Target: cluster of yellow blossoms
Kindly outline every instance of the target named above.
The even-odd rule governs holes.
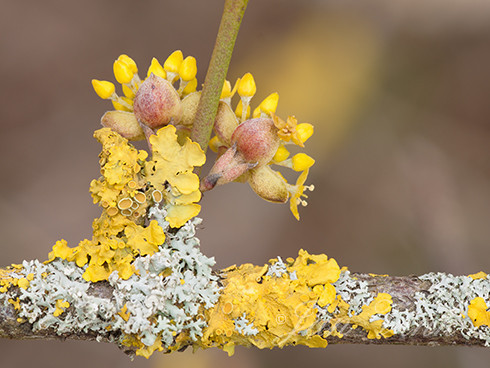
[[[313,126],[308,123],[298,124],[295,116],[288,116],[286,121],[275,115],[278,104],[279,97],[278,93],[272,93],[263,100],[253,111],[252,118],[268,118],[273,120],[280,143],[272,159],[263,167],[250,171],[248,177],[240,179],[248,181],[253,190],[264,199],[275,202],[282,202],[289,199],[291,212],[299,221],[298,204],[307,205],[306,201],[302,197],[308,198],[304,191],[314,189],[313,185],[307,187],[305,183],[310,167],[315,163],[314,159],[303,153],[298,153],[290,158],[290,153],[286,146],[293,145],[304,147],[304,143],[313,135]],[[251,111],[250,103],[256,92],[256,85],[252,74],[247,73],[238,79],[232,89],[230,81],[225,81],[221,96],[221,100],[215,125],[215,135],[210,142],[210,148],[221,155],[224,148],[229,148],[232,144],[232,135],[236,128],[250,118]],[[295,185],[290,185],[280,173],[271,169],[269,165],[276,165],[289,168],[295,171],[301,172]],[[286,197],[277,194],[281,189],[276,189],[273,198],[262,190],[263,186],[276,187],[285,186]],[[237,93],[240,99],[233,113],[232,97]],[[268,181],[268,186],[263,182]],[[273,184],[276,180],[278,185]]]
[[[285,202],[290,199],[290,209],[294,216],[299,220],[298,204],[307,205],[303,198],[307,198],[304,190],[313,190],[313,186],[305,185],[309,169],[315,163],[311,157],[303,153],[297,153],[292,158],[286,146],[293,144],[302,148],[313,132],[313,125],[306,123],[298,124],[295,116],[289,116],[285,121],[275,115],[279,97],[278,93],[272,93],[253,110],[252,118],[268,118],[274,122],[275,130],[280,143],[266,167],[253,169],[236,181],[248,181],[254,191],[264,199],[275,202]],[[111,100],[116,111],[107,112],[102,119],[102,124],[115,130],[125,137],[134,140],[144,139],[145,135],[133,111],[134,101],[142,82],[135,62],[128,55],[121,55],[114,63],[114,73],[116,80],[122,85],[123,97],[116,94],[114,83],[93,79],[92,84],[97,94],[102,98]],[[179,82],[176,91],[181,100],[182,112],[172,123],[176,126],[181,145],[191,130],[201,92],[196,90],[197,84],[196,74],[197,70],[195,58],[189,56],[184,58],[182,52],[179,50],[172,53],[162,65],[154,57],[147,72],[147,79],[152,75],[162,78],[173,85]],[[210,142],[210,147],[221,156],[231,145],[230,139],[236,128],[251,117],[250,103],[256,92],[256,86],[253,76],[247,73],[237,80],[233,88],[229,81],[225,81],[221,95],[219,108],[214,127],[216,135]],[[288,183],[280,173],[271,169],[270,164],[289,168],[301,173],[294,185]],[[234,110],[232,108],[232,99],[235,94],[239,95],[240,99]],[[281,193],[273,198],[267,193],[270,188]],[[200,196],[195,192],[194,198]]]

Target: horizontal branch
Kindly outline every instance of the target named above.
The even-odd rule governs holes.
[[[184,349],[188,346],[221,348],[231,354],[236,345],[270,348],[301,344],[313,347],[325,347],[328,343],[489,346],[490,332],[485,302],[490,298],[490,282],[483,273],[470,276],[454,276],[442,273],[400,277],[382,275],[351,273],[346,269],[339,269],[335,260],[301,251],[297,258],[284,261],[279,257],[263,267],[246,264],[225,269],[218,274],[210,273],[205,285],[196,278],[201,271],[185,272],[163,261],[174,256],[176,264],[188,263],[193,252],[196,270],[211,259],[198,254],[192,227],[190,234],[178,234],[158,252],[134,261],[137,272],[127,280],[120,279],[116,272],[106,281],[94,283],[83,280],[84,268],[60,258],[48,264],[32,261],[0,271],[0,337],[14,339],[69,339],[102,341],[114,343],[127,353],[148,356],[156,350],[172,351]],[[186,257],[179,253],[184,249],[170,251],[172,241],[187,244]],[[177,283],[171,279],[179,273]],[[481,298],[484,306],[475,302]]]

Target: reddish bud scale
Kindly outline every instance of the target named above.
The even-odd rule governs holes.
[[[245,161],[249,163],[257,163],[257,166],[262,166],[266,164],[272,159],[280,145],[280,141],[277,135],[277,130],[272,119],[266,118],[258,118],[248,120],[239,125],[232,134],[231,141],[232,144],[237,143],[237,150],[242,156]]]
[[[141,85],[138,90],[134,99],[134,113],[139,122],[153,129],[157,129],[166,125],[172,122],[179,122],[182,116],[182,108],[180,98],[174,87],[166,80],[153,74],[151,74]]]

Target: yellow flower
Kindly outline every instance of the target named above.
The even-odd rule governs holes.
[[[308,196],[304,192],[306,188],[311,191],[315,188],[313,185],[307,186],[304,185],[310,169],[306,169],[298,178],[297,182],[294,186],[287,184],[288,190],[290,194],[290,209],[295,218],[299,221],[298,205],[306,206],[307,202],[301,197],[308,198]]]
[[[133,113],[133,101],[142,82],[138,74],[138,69],[136,63],[128,55],[122,54],[114,62],[113,69],[115,78],[121,85],[123,96],[116,93],[114,84],[108,81],[93,79],[92,82],[93,87],[98,96],[104,99],[110,99],[115,110],[124,112]],[[196,90],[198,83],[196,78],[197,70],[196,59],[190,55],[184,59],[181,51],[177,50],[170,55],[162,66],[156,58],[153,58],[146,74],[146,79],[152,74],[167,80],[171,84],[179,79],[179,88],[175,91],[181,99]],[[109,127],[132,140],[139,140],[144,139],[140,125],[136,119],[125,118],[119,125],[117,119],[111,119]],[[174,121],[177,125],[180,121]],[[130,136],[128,132],[134,132]],[[175,88],[173,84],[171,88]],[[116,115],[110,116],[117,117]]]
[[[286,142],[293,141],[297,145],[304,148],[304,144],[299,133],[296,129],[297,125],[297,119],[293,116],[288,116],[287,120],[285,121],[280,118],[272,113],[272,117],[275,125],[278,130],[278,134],[279,138]]]
[[[282,141],[269,163],[256,163],[250,162],[250,168],[235,181],[243,182],[247,181],[253,190],[263,199],[277,203],[286,203],[288,198],[288,190],[291,201],[291,210],[294,216],[299,220],[298,204],[306,205],[304,190],[313,188],[304,185],[309,168],[314,164],[315,160],[304,153],[299,153],[288,159],[290,153],[286,145],[292,143],[304,148],[304,144],[312,135],[314,130],[313,125],[306,123],[298,124],[295,116],[289,116],[286,121],[275,115],[279,99],[278,93],[274,92],[265,98],[253,111],[253,119],[259,118],[272,119],[276,130],[277,137]],[[216,135],[210,142],[210,146],[213,151],[218,152],[219,157],[223,157],[224,151],[232,149],[231,138],[237,127],[249,118],[251,109],[250,104],[252,98],[256,92],[256,86],[254,78],[250,73],[246,73],[243,77],[239,78],[232,89],[229,80],[224,82],[220,98],[220,105],[214,127]],[[280,172],[271,169],[268,165],[276,165],[302,172],[295,186],[288,184]],[[208,190],[216,185],[216,176],[209,175],[202,186],[203,190]],[[237,90],[241,99],[233,109],[231,105],[231,99]],[[235,170],[241,173],[244,167],[239,168],[230,164],[231,169],[226,168],[229,172]],[[229,117],[228,111],[232,114]]]

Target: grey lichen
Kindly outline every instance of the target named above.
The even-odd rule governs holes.
[[[427,291],[414,293],[414,307],[410,310],[400,310],[395,300],[391,311],[385,317],[384,326],[392,330],[398,335],[414,336],[421,329],[431,331],[433,335],[442,336],[451,335],[457,332],[467,339],[478,339],[483,340],[485,346],[490,346],[490,327],[484,325],[477,328],[468,316],[468,306],[474,298],[481,297],[487,301],[490,299],[490,282],[489,278],[473,279],[468,276],[455,276],[443,273],[429,273],[419,277],[419,279],[430,282],[430,286]]]
[[[32,324],[33,331],[54,330],[58,335],[82,333],[90,333],[111,340],[116,336],[137,335],[146,346],[152,346],[158,337],[166,348],[171,344],[176,334],[187,331],[191,339],[197,340],[206,324],[203,318],[199,318],[200,307],[211,308],[218,300],[220,288],[217,282],[218,278],[212,272],[212,267],[215,263],[214,258],[207,257],[200,252],[199,241],[195,235],[195,228],[202,220],[198,218],[191,220],[179,229],[170,229],[169,223],[165,221],[165,209],[154,209],[150,212],[167,234],[165,243],[159,246],[159,251],[152,255],[137,258],[134,263],[136,271],[128,280],[122,280],[115,271],[109,277],[109,295],[99,295],[93,291],[95,285],[81,278],[87,266],[79,267],[74,263],[59,259],[47,264],[36,261],[24,261],[21,268],[11,271],[9,277],[20,279],[30,279],[27,287],[10,288],[6,293],[0,293],[0,303],[15,305],[20,322],[26,321]]]

